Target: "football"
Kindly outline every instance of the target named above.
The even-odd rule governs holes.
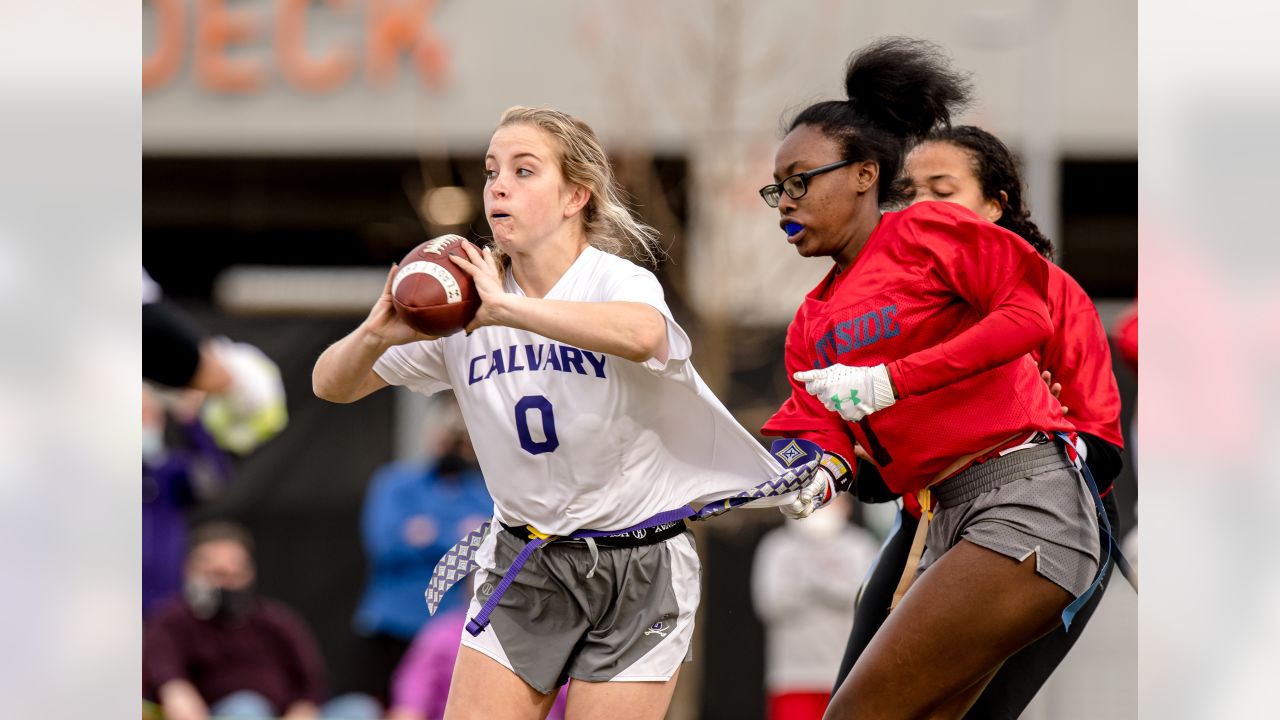
[[[462,245],[469,242],[460,236],[450,234],[431,239],[414,248],[401,262],[392,283],[391,294],[397,313],[412,327],[420,332],[434,336],[450,335],[462,329],[473,319],[480,304],[480,298],[469,275],[453,262],[450,255],[466,257]]]

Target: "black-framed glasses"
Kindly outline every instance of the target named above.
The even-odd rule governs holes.
[[[785,192],[791,199],[798,199],[807,193],[807,181],[815,176],[846,166],[855,161],[846,159],[787,177],[779,183],[763,186],[758,193],[770,208],[778,208],[782,192]]]

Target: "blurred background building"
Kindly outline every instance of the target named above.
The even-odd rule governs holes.
[[[600,2],[589,0],[149,0],[143,3],[143,219],[145,267],[166,292],[209,329],[255,344],[279,364],[286,384],[290,425],[279,437],[237,463],[237,482],[198,513],[237,519],[254,530],[264,592],[292,604],[313,626],[338,693],[357,676],[351,622],[366,574],[359,533],[360,504],[376,467],[417,453],[426,402],[403,391],[385,391],[353,406],[329,405],[311,396],[310,369],[319,352],[359,323],[382,286],[388,266],[424,239],[450,231],[483,241],[481,156],[502,109],[515,104],[556,106],[588,121],[602,138],[641,215],[662,232],[672,257],[658,270],[673,310],[694,339],[698,370],[744,425],[754,431],[787,395],[781,361],[785,324],[823,269],[796,258],[755,189],[769,182],[782,116],[814,100],[841,97],[842,65],[850,52],[881,34],[911,35],[939,42],[974,79],[977,102],[961,120],[993,130],[1020,155],[1033,214],[1057,246],[1059,261],[1094,298],[1107,327],[1137,294],[1137,4],[1135,0],[917,2],[670,0]],[[695,666],[684,671],[672,718],[760,718],[763,706],[763,631],[750,605],[750,564],[758,539],[780,520],[771,513],[740,513],[699,529],[706,584]],[[1116,582],[1081,644],[1025,717],[1136,717],[1136,601],[1127,585]],[[1117,488],[1126,518],[1133,524],[1137,485],[1127,469]],[[1127,430],[1136,392],[1135,375],[1118,364]]]

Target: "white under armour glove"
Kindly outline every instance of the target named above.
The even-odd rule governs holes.
[[[850,465],[838,454],[824,451],[817,467],[809,479],[799,490],[795,499],[790,504],[779,506],[779,511],[785,516],[791,519],[798,519],[807,517],[830,502],[838,492],[847,491],[852,483],[853,475]]]
[[[805,383],[806,390],[821,401],[827,410],[838,413],[846,421],[857,422],[869,414],[886,408],[897,402],[886,366],[882,364],[872,367],[847,366],[842,364],[836,364],[822,369],[797,372],[793,376],[797,381]]]

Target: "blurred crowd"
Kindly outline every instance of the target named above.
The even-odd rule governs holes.
[[[462,592],[451,594],[437,616],[429,618],[423,596],[426,579],[456,537],[478,527],[493,511],[457,406],[446,402],[427,424],[423,458],[389,463],[378,470],[370,483],[360,518],[369,578],[351,628],[368,646],[365,675],[373,677],[371,693],[328,694],[325,664],[307,620],[294,609],[255,591],[254,540],[244,526],[225,520],[204,521],[187,531],[188,515],[234,482],[233,462],[226,449],[213,440],[198,414],[199,395],[148,388],[144,393],[143,501],[144,505],[144,590],[143,695],[153,716],[177,720],[200,720],[216,717],[428,720],[441,717],[466,610]]]

